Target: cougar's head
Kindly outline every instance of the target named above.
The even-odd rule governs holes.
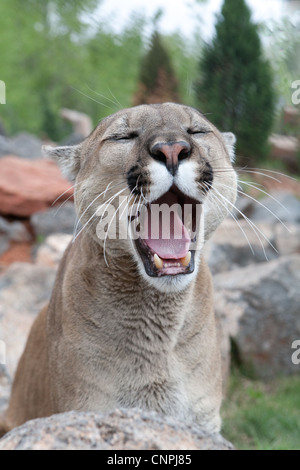
[[[64,173],[75,182],[75,205],[82,225],[78,236],[87,232],[103,246],[104,257],[109,269],[109,259],[129,253],[137,264],[142,276],[160,291],[168,292],[184,289],[195,276],[199,267],[200,254],[205,241],[217,227],[232,208],[236,198],[236,174],[232,166],[235,138],[231,133],[222,134],[197,110],[183,105],[166,103],[155,105],[144,105],[120,111],[104,119],[81,145],[69,147],[45,148],[46,154],[57,159]]]

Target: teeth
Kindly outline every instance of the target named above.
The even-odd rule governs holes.
[[[186,255],[185,257],[180,259],[181,263],[184,267],[187,267],[189,264],[191,260],[191,252],[189,251]]]
[[[157,269],[162,269],[163,267],[167,268],[168,267],[182,267],[180,266],[186,267],[188,266],[191,260],[191,252],[189,251],[183,259],[182,257],[179,261],[181,262],[166,262],[164,263],[162,259],[155,253],[154,256],[154,263]]]
[[[156,254],[154,254],[154,263],[157,269],[162,269],[163,267],[163,262],[161,258]]]

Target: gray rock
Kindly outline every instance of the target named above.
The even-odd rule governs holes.
[[[285,192],[277,192],[271,194],[272,198],[270,197],[266,197],[262,199],[257,202],[253,211],[251,215],[251,220],[255,222],[261,221],[265,223],[271,223],[269,224],[277,223],[278,219],[285,223],[285,222],[292,223],[300,223],[300,201],[293,194]]]
[[[5,235],[10,241],[22,242],[26,242],[31,241],[32,237],[31,235],[23,223],[18,221],[10,222],[9,222],[4,218],[0,216],[0,233]]]
[[[27,337],[32,324],[36,316],[50,298],[55,278],[56,269],[48,266],[39,266],[28,263],[13,263],[0,277],[0,339],[6,343],[6,365],[9,373],[12,377],[21,354],[24,348]]]
[[[12,154],[15,154],[16,149],[13,144],[9,138],[2,135],[0,135],[0,156]]]
[[[204,255],[213,274],[225,272],[254,263],[262,263],[277,258],[279,253],[276,250],[274,232],[269,224],[259,223],[252,225],[244,220],[237,221],[227,218],[217,230],[205,246]]]
[[[205,435],[198,428],[188,426],[181,422],[167,417],[161,417],[157,413],[143,411],[135,409],[116,410],[108,414],[101,414],[89,412],[70,412],[30,421],[6,434],[0,441],[0,450],[156,450],[234,450],[233,446],[220,435]]]
[[[30,219],[31,224],[37,236],[38,235],[47,236],[51,234],[58,233],[73,234],[73,231],[76,224],[76,215],[73,202],[67,202],[59,206],[56,206],[44,211],[33,214]]]
[[[48,236],[45,240],[37,249],[36,257],[35,262],[40,265],[58,267],[60,261],[68,245],[71,241],[73,237],[72,235],[59,233]]]
[[[300,224],[295,224],[287,223],[285,228],[281,224],[277,224],[274,228],[275,245],[280,255],[286,255],[296,253],[300,253]]]
[[[42,156],[41,146],[43,145],[43,142],[34,136],[28,133],[23,132],[11,138],[5,137],[0,135],[0,156],[7,155],[15,155],[29,159],[41,158]]]
[[[269,262],[238,269],[214,276],[215,290],[215,310],[222,327],[222,333],[228,338],[233,338],[241,361],[250,367],[255,375],[262,378],[267,378],[282,374],[299,374],[299,365],[294,365],[291,358],[293,352],[291,348],[292,342],[300,338],[300,255],[285,256]]]
[[[0,255],[6,252],[8,249],[10,245],[8,236],[6,235],[0,234]]]
[[[30,159],[41,158],[42,156],[42,152],[41,148],[43,144],[43,142],[35,136],[26,132],[21,132],[15,136],[11,139],[13,144],[17,150],[17,155],[21,155],[19,156]]]
[[[7,407],[9,399],[10,393],[11,383],[11,379],[8,373],[6,366],[0,362],[0,417],[3,415]]]

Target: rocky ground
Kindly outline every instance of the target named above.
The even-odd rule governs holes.
[[[268,378],[283,374],[298,374],[300,367],[291,362],[292,342],[300,338],[300,191],[298,182],[283,178],[284,183],[281,187],[266,180],[266,185],[270,195],[256,201],[241,196],[234,218],[228,218],[217,231],[206,247],[206,257],[214,277],[215,289],[215,305],[220,335],[225,383],[229,373],[232,343],[239,361],[251,369],[257,377]],[[11,147],[4,151],[0,144],[0,236],[0,346],[0,406],[0,415],[7,403],[11,380],[34,318],[50,297],[58,264],[65,249],[72,237],[75,215],[70,183],[62,178],[55,164],[41,157],[34,140],[26,155],[16,154]],[[27,424],[0,441],[0,449],[23,448],[118,448],[170,448],[230,448],[229,444],[209,436],[199,436],[195,430],[180,430],[174,425],[136,411],[117,411],[108,417],[92,414],[70,413]],[[244,212],[251,222],[240,216]],[[52,207],[52,203],[62,194],[61,198]]]

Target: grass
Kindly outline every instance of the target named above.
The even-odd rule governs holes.
[[[242,450],[300,450],[300,376],[279,378],[270,382],[265,383],[261,381],[247,379],[240,372],[234,371],[230,381],[222,409],[223,425],[222,435],[233,443],[236,448]]]

